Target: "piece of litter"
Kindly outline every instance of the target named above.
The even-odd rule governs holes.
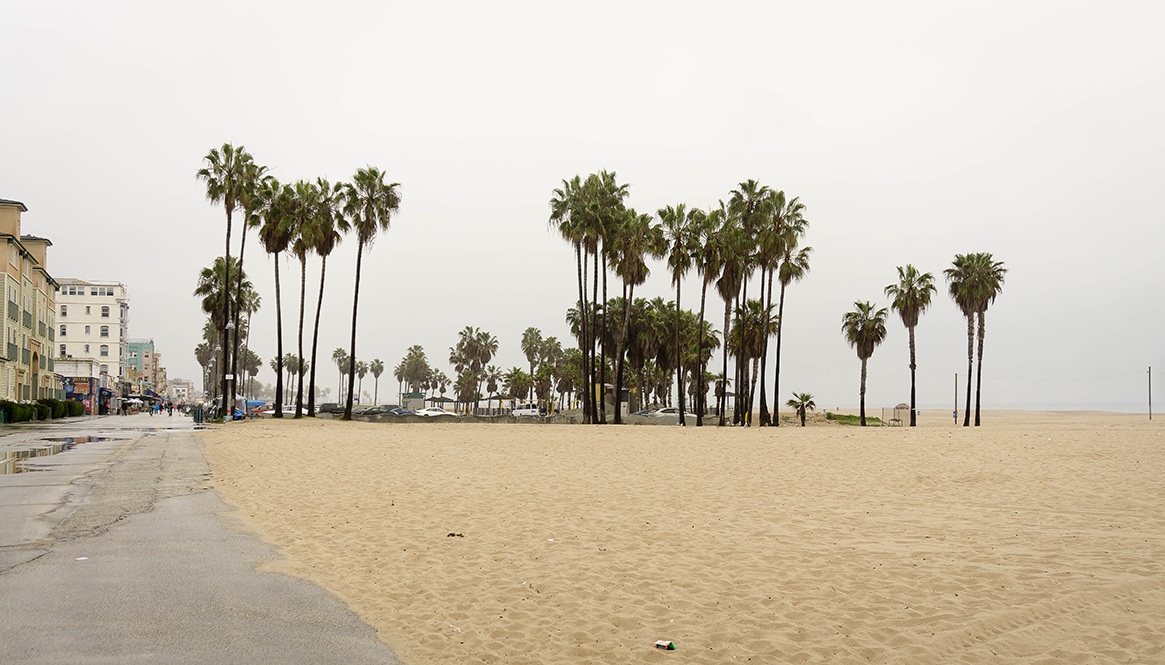
[[[83,557],[78,557],[74,560],[79,561],[83,561],[88,560],[88,557],[87,557],[81,556]]]
[[[675,646],[673,642],[668,641],[664,640],[659,640],[654,643],[654,647],[658,649],[665,650],[675,650]]]
[[[551,538],[552,539],[548,539],[548,542],[552,542],[555,540]]]

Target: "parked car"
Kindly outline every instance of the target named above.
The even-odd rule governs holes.
[[[422,416],[441,416],[445,415],[452,416],[456,416],[456,414],[447,411],[440,407],[434,407],[428,407],[417,411],[415,415]]]
[[[518,417],[538,416],[543,415],[540,407],[537,402],[523,402],[521,403],[517,403],[513,409],[511,415]]]
[[[396,408],[392,409],[387,413],[394,415],[414,415],[414,412],[408,409],[401,407]]]
[[[324,403],[317,408],[317,413],[343,414],[345,406],[337,403]]]

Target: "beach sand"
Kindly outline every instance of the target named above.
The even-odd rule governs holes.
[[[346,600],[408,664],[469,663],[992,663],[1165,662],[1165,423],[1124,414],[987,412],[982,428],[953,427],[950,412],[924,412],[919,428],[859,428],[827,424],[773,429],[455,424],[377,424],[316,420],[258,420],[203,433],[215,487],[238,511],[230,515],[282,548],[286,558],[273,568],[313,580]],[[655,640],[674,641],[676,652],[654,650]]]

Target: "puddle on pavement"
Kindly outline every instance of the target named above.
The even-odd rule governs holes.
[[[0,456],[0,475],[39,471],[44,469],[29,468],[25,466],[24,462],[58,454],[67,451],[80,444],[94,442],[113,440],[118,437],[90,436],[78,436],[74,437],[60,437],[35,440],[39,442],[49,443],[49,445],[25,450],[2,452]]]

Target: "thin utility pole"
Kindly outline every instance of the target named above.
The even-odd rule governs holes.
[[[1149,366],[1148,371],[1148,393],[1149,415],[1149,420],[1153,419],[1152,418],[1152,385],[1151,370],[1151,366]]]
[[[953,418],[957,426],[958,416],[958,376],[957,371],[954,376],[954,405]]]

